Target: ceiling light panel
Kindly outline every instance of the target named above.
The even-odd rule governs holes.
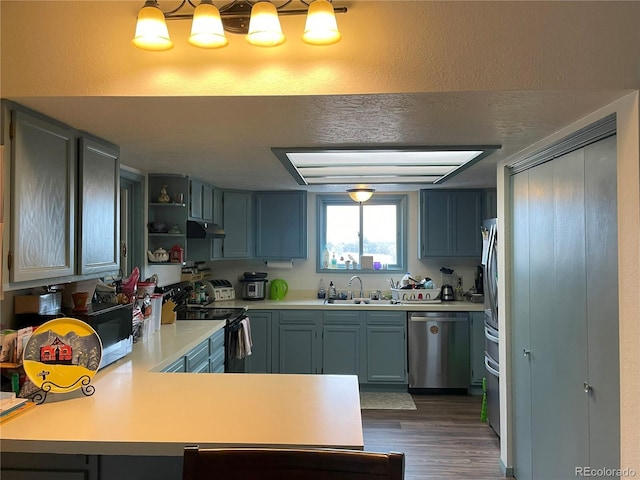
[[[440,183],[490,154],[501,146],[474,146],[472,147],[418,147],[379,149],[351,149],[273,148],[272,150],[300,185],[350,184],[377,184],[422,183],[429,184]]]

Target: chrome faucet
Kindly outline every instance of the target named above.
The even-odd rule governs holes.
[[[359,298],[364,298],[364,294],[363,285],[362,281],[360,277],[356,275],[355,275],[351,277],[348,283],[348,286],[351,286],[354,279],[358,279],[360,283],[360,294]]]

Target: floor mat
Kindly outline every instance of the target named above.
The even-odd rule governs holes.
[[[360,392],[360,397],[361,409],[384,409],[413,410],[417,409],[415,404],[410,394],[401,392]]]

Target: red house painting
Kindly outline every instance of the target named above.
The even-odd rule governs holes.
[[[42,346],[40,349],[40,361],[44,363],[57,364],[72,364],[72,356],[73,350],[71,346],[66,344],[56,337],[53,342],[49,345]]]

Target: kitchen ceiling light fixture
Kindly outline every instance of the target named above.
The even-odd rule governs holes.
[[[138,15],[135,34],[132,44],[141,49],[151,51],[170,50],[173,46],[165,20],[184,19],[192,19],[191,34],[188,41],[191,45],[202,48],[220,48],[229,44],[224,31],[246,35],[246,41],[252,45],[267,47],[280,45],[286,40],[280,26],[279,15],[307,15],[304,32],[302,38],[303,42],[313,45],[329,45],[338,42],[341,38],[334,13],[347,13],[347,7],[333,7],[331,0],[298,0],[309,9],[285,9],[294,0],[285,0],[279,5],[270,1],[234,0],[218,8],[214,5],[212,0],[202,0],[197,6],[190,0],[182,0],[178,8],[166,12],[161,10],[157,0],[146,0]],[[180,13],[187,5],[194,8],[193,13]]]
[[[355,188],[353,189],[348,189],[347,192],[350,198],[354,201],[359,203],[363,203],[369,200],[372,196],[375,190],[370,188]]]
[[[358,185],[393,184],[440,184],[483,159],[502,146],[499,145],[475,145],[471,146],[413,146],[357,148],[351,147],[323,148],[308,147],[294,148],[272,148],[272,151],[299,185],[321,185],[354,184]]]

